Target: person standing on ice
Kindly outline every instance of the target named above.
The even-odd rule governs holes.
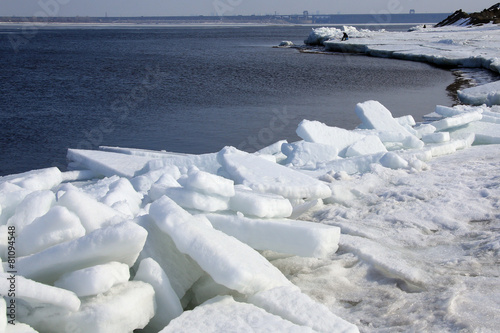
[[[344,31],[343,36],[341,40],[341,41],[345,41],[349,39],[349,38],[346,32],[345,33]]]

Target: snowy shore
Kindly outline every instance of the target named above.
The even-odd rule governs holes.
[[[372,100],[357,104],[355,111],[361,125],[353,131],[306,119],[297,126],[300,142],[280,141],[252,155],[229,146],[213,154],[193,155],[103,146],[99,151],[68,149],[69,172],[49,168],[0,178],[0,276],[0,307],[8,316],[0,316],[0,332],[128,332],[144,328],[144,332],[302,332],[334,332],[441,331],[494,332],[500,324],[500,233],[500,115],[498,83],[459,92],[464,103],[485,105],[438,106],[429,112],[429,122],[417,125],[410,115],[396,119],[382,104]],[[329,49],[471,67],[481,66],[497,71],[500,67],[500,29],[494,25],[475,28],[439,28],[400,33],[353,31],[348,42],[326,41],[337,36],[333,29],[317,29],[313,32]]]

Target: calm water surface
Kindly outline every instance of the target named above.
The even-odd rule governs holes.
[[[0,176],[54,165],[64,169],[67,148],[95,149],[100,145],[119,146],[193,153],[214,152],[229,144],[252,152],[281,139],[298,140],[294,130],[302,119],[318,120],[331,125],[350,129],[360,124],[354,113],[356,103],[371,99],[379,100],[397,116],[411,114],[419,121],[424,114],[432,112],[436,104],[451,105],[452,101],[444,89],[454,80],[451,72],[420,63],[352,55],[305,54],[293,49],[271,48],[283,40],[290,40],[301,45],[312,27],[297,26],[277,27],[198,27],[42,29],[15,54],[7,37],[17,31],[0,27]]]

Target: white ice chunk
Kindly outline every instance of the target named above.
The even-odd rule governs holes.
[[[283,144],[287,144],[289,142],[286,140],[281,140],[277,142],[259,150],[260,151],[257,151],[258,154],[269,155],[273,155],[280,154],[281,152],[281,148]]]
[[[16,207],[14,215],[8,220],[7,224],[15,227],[17,233],[20,233],[23,229],[37,218],[46,214],[56,201],[55,193],[47,190],[33,192],[26,196],[22,202]]]
[[[253,219],[232,215],[209,214],[207,217],[215,228],[222,231],[227,234],[234,237],[258,250],[271,250],[277,252],[300,256],[322,258],[334,253],[338,249],[338,245],[340,234],[340,228],[317,223],[286,219]]]
[[[435,131],[436,133],[436,128],[433,126],[429,124],[422,124],[414,128],[415,129],[417,133],[417,137],[421,138],[425,135],[434,133]]]
[[[116,210],[100,202],[99,202],[89,195],[76,189],[71,188],[62,195],[58,200],[58,204],[67,208],[78,216],[87,232],[90,232],[103,227],[121,222],[126,217]]]
[[[160,198],[164,195],[166,194],[168,188],[175,187],[176,187],[180,188],[181,186],[176,179],[169,174],[164,174],[151,186],[148,192],[148,195],[151,200],[154,201]]]
[[[219,161],[236,182],[247,186],[258,192],[267,193],[265,192],[281,195],[286,198],[299,199],[305,198],[312,199],[329,197],[332,193],[327,185],[311,177],[278,164],[267,161],[257,156],[242,152],[232,147],[225,147],[219,154]]]
[[[435,109],[435,112],[440,115],[444,117],[452,117],[464,113],[464,111],[458,109],[453,107],[449,107],[445,106],[437,105]]]
[[[163,193],[168,196],[173,200],[179,205],[184,208],[189,209],[194,209],[202,211],[211,212],[227,210],[229,206],[229,197],[224,197],[204,194],[199,192],[184,188],[178,188],[173,187],[164,189]]]
[[[317,121],[303,120],[298,126],[296,132],[298,136],[308,142],[317,143],[333,146],[339,151],[339,155],[344,156],[345,149],[354,143],[364,138],[366,135],[336,127],[331,127]]]
[[[163,328],[168,325],[171,320],[181,315],[183,310],[179,299],[172,287],[166,274],[157,262],[150,258],[147,258],[141,261],[137,272],[133,280],[143,281],[153,286],[155,292],[156,308],[155,315],[148,324],[147,329],[158,333]]]
[[[179,168],[176,166],[166,166],[166,167],[148,172],[144,174],[138,176],[131,179],[130,182],[139,193],[146,194],[154,183],[156,183],[161,177],[165,175],[169,175],[172,179],[177,180],[181,175]]]
[[[459,99],[464,103],[474,105],[480,105],[485,104],[490,106],[500,104],[500,80],[495,82],[489,83],[482,85],[457,91]]]
[[[220,196],[225,197],[231,197],[235,195],[234,185],[234,181],[229,179],[224,178],[216,175],[205,172],[194,167],[189,170],[187,179],[185,180],[183,184],[186,188],[203,193],[203,194]]]
[[[0,273],[0,295],[4,295],[6,298],[9,294],[9,290],[13,290],[15,294],[15,299],[21,299],[26,301],[29,303],[40,303],[49,304],[71,311],[77,311],[80,307],[80,300],[73,292],[63,289],[40,283],[25,278],[25,277],[18,275],[15,276],[8,273]]]
[[[416,123],[412,115],[408,115],[396,118],[395,118],[398,123],[403,126],[415,126],[416,124]]]
[[[197,263],[188,256],[180,252],[176,247],[170,236],[166,233],[159,229],[155,222],[149,216],[143,216],[138,219],[137,223],[146,229],[148,233],[147,240],[143,250],[140,255],[139,259],[143,260],[149,258],[151,258],[157,262],[167,275],[174,291],[180,300],[191,287],[204,273]],[[171,216],[175,219],[183,220],[182,214]],[[191,215],[187,215],[187,222],[191,219]]]
[[[94,266],[66,273],[53,283],[57,287],[72,291],[79,297],[89,296],[101,294],[108,291],[114,286],[118,284],[127,282],[130,279],[129,266],[125,264],[116,262],[111,262],[106,264]]]
[[[138,281],[130,281],[111,288],[108,292],[92,297],[88,297],[83,300],[79,311],[75,312],[62,312],[50,307],[39,307],[30,309],[28,314],[19,318],[24,322],[29,324],[40,332],[62,333],[75,332],[109,333],[112,332],[132,332],[136,329],[140,329],[144,328],[155,313],[154,305],[154,291],[151,285]]]
[[[491,123],[485,122],[472,122],[462,128],[454,131],[453,133],[460,133],[465,134],[470,133],[474,133],[475,137],[474,144],[500,144],[500,124]]]
[[[275,315],[299,325],[310,327],[316,332],[333,333],[331,332],[346,333],[355,333],[359,332],[357,327],[334,314],[324,305],[316,302],[309,297],[294,286],[295,287],[280,287],[261,292],[248,298],[249,302]]]
[[[136,192],[134,188],[128,179],[124,178],[121,178],[111,184],[110,184],[108,193],[104,197],[101,201],[108,206],[113,207],[117,210],[130,217],[135,217],[140,210],[140,206],[142,202],[142,196]],[[121,204],[126,207],[120,209]]]
[[[18,235],[17,240],[16,248],[18,256],[26,256],[43,250],[54,245],[72,240],[81,237],[85,235],[85,229],[82,225],[79,218],[65,207],[55,206],[50,209],[48,213],[36,219],[30,224],[25,227]]]
[[[60,170],[55,167],[50,168],[42,169],[30,171],[24,173],[5,176],[0,178],[0,183],[8,181],[9,183],[17,185],[25,189],[33,191],[45,190],[49,190],[60,184],[62,181],[62,174]]]
[[[482,114],[478,110],[473,112],[469,112],[446,118],[431,123],[431,125],[435,127],[437,131],[447,130],[451,128],[463,126],[472,122],[479,121],[482,119]]]
[[[251,294],[278,286],[289,285],[291,284],[279,270],[272,265],[256,251],[234,238],[229,236],[194,218],[190,220],[177,219],[176,216],[184,216],[191,215],[165,196],[151,204],[150,214],[160,229],[169,234],[179,250],[192,258],[218,283],[243,294]]]
[[[195,155],[175,153],[169,153],[168,156],[163,157],[160,159],[156,159],[149,162],[147,167],[149,171],[160,169],[171,166],[175,166],[181,169],[188,170],[190,167],[195,166],[199,169],[216,175],[220,165],[217,161],[217,153],[203,154],[199,155]]]
[[[313,143],[305,141],[300,141],[295,143],[282,145],[282,153],[288,157],[283,162],[283,164],[290,164],[295,167],[310,166],[315,167],[318,162],[325,162],[338,159],[338,150],[335,146],[318,143]]]
[[[393,152],[387,152],[379,161],[381,165],[387,168],[396,169],[403,169],[408,167],[408,162],[403,158],[397,154]]]
[[[143,172],[146,165],[151,159],[150,157],[136,156],[118,153],[92,150],[68,149],[67,155],[68,161],[75,163],[84,168],[92,171],[99,175],[110,177],[114,175],[131,178]]]
[[[193,310],[184,312],[181,316],[171,322],[161,333],[183,333],[202,332],[207,333],[228,332],[314,332],[311,328],[296,325],[277,316],[271,314],[253,305],[244,303],[237,302],[230,296],[219,296],[197,307]]]
[[[396,119],[394,119],[390,111],[386,108],[380,103],[376,101],[371,100],[363,103],[358,103],[355,110],[356,114],[362,122],[364,128],[380,130],[384,131],[400,133],[404,135],[405,137],[413,135],[401,125],[399,123]]]
[[[98,229],[80,238],[69,242],[56,245],[38,253],[17,259],[16,267],[19,274],[31,279],[46,283],[52,283],[61,277],[60,276],[67,272],[116,261],[132,266],[136,260],[146,241],[147,233],[145,229],[132,222],[125,222],[112,226]]]
[[[12,184],[8,182],[0,183],[0,225],[5,225],[9,219],[14,215],[17,207],[24,199],[28,194],[32,193],[32,191],[24,189],[17,185]]]
[[[438,133],[434,133],[423,135],[422,137],[422,141],[424,141],[424,143],[441,143],[450,141],[450,136],[449,132],[436,132]]]
[[[238,184],[235,189],[235,196],[230,199],[229,204],[229,209],[248,215],[264,218],[270,218],[289,217],[292,213],[293,208],[289,200],[277,195],[272,194],[260,193],[245,188]]]
[[[387,152],[386,148],[378,136],[370,135],[372,136],[367,136],[348,147],[344,157],[349,157],[367,155],[374,154],[382,152]]]

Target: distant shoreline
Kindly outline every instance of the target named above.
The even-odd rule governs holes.
[[[333,25],[352,24],[384,25],[395,24],[406,24],[437,23],[449,16],[450,13],[403,14],[387,14],[383,13],[365,14],[360,14],[310,15],[306,13],[302,15],[267,15],[259,16],[255,15],[247,16],[173,16],[151,17],[7,17],[9,16],[0,17],[0,23],[5,24],[34,24],[38,25],[59,24],[114,24],[167,25],[192,24],[201,25],[214,24],[218,25],[237,24],[243,24],[288,25],[292,24],[311,25],[335,24]]]

